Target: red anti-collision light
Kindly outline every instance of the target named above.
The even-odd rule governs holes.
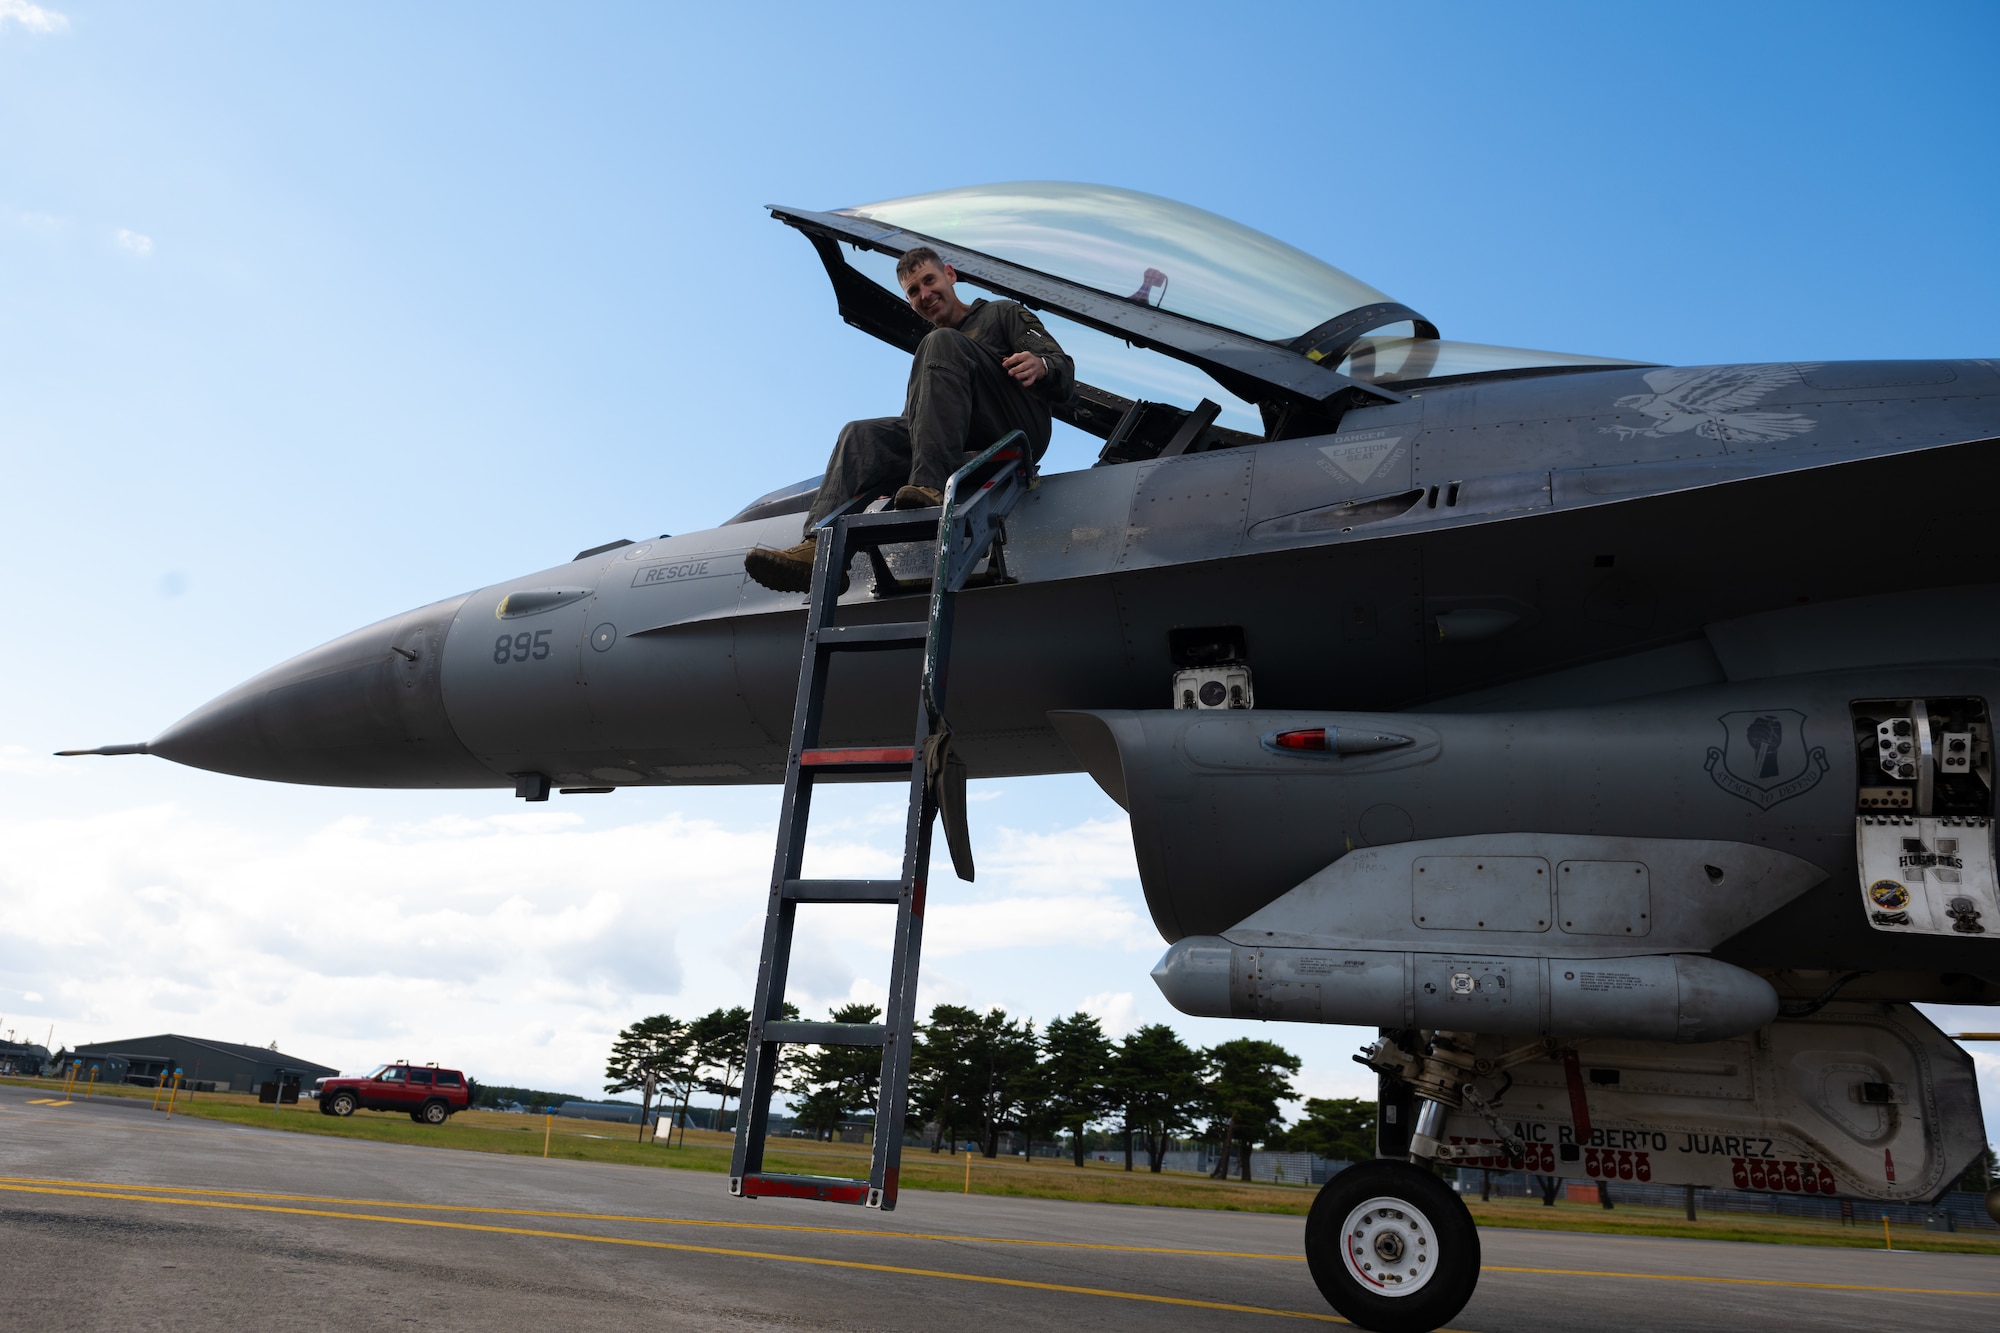
[[[1353,731],[1328,726],[1320,728],[1305,728],[1265,733],[1260,742],[1267,751],[1280,754],[1338,757],[1369,754],[1411,745],[1414,738],[1389,732]]]

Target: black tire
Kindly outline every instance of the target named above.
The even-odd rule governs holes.
[[[433,1126],[440,1126],[446,1123],[450,1112],[448,1104],[440,1100],[433,1100],[425,1103],[418,1111],[412,1113],[414,1119],[421,1123]]]
[[[332,1094],[330,1103],[324,1103],[328,1108],[327,1113],[340,1117],[350,1117],[358,1108],[358,1100],[352,1092],[342,1091]]]
[[[1323,1185],[1310,1211],[1306,1231],[1306,1256],[1315,1284],[1336,1311],[1357,1326],[1377,1333],[1428,1333],[1456,1317],[1474,1293],[1482,1263],[1477,1228],[1463,1202],[1441,1181],[1424,1169],[1400,1161],[1376,1160],[1345,1169]]]

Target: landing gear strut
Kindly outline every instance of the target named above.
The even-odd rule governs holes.
[[[1306,1256],[1315,1284],[1338,1312],[1359,1327],[1379,1333],[1428,1333],[1453,1319],[1471,1297],[1482,1263],[1477,1228],[1463,1202],[1429,1171],[1403,1162],[1377,1159],[1347,1168],[1323,1186],[1310,1211],[1306,1231]]]

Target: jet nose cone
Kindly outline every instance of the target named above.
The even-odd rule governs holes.
[[[1177,942],[1169,948],[1152,971],[1151,976],[1163,994],[1175,1008],[1191,1016],[1234,1017],[1231,1001],[1232,963],[1234,948],[1226,939],[1213,936],[1191,936]]]
[[[349,634],[262,673],[183,718],[147,746],[148,752],[187,765],[238,776],[317,785],[388,787],[460,787],[509,785],[511,780],[479,764],[459,742],[445,716],[438,672],[445,637],[464,596],[402,614]]]
[[[271,674],[267,672],[206,704],[179,721],[147,745],[147,752],[182,764],[242,776],[267,776],[260,770],[271,762],[256,726],[255,712]]]

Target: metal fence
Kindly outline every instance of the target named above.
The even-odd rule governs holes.
[[[1343,1160],[1326,1159],[1311,1153],[1253,1151],[1251,1155],[1251,1178],[1254,1182],[1305,1185],[1320,1185],[1351,1163]],[[1213,1147],[1205,1145],[1188,1149],[1171,1150],[1164,1154],[1162,1166],[1165,1171],[1211,1174],[1218,1161]],[[1228,1176],[1233,1179],[1240,1178],[1240,1160],[1233,1155]],[[1135,1165],[1146,1162],[1144,1154],[1135,1154]]]

